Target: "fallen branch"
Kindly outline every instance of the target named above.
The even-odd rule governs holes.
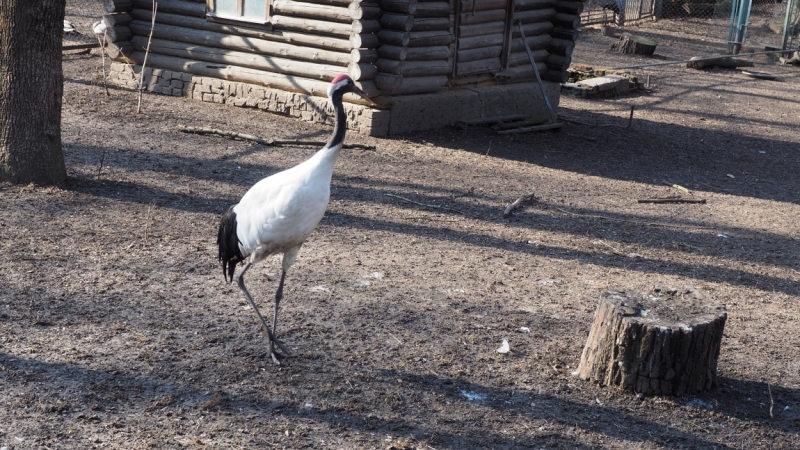
[[[663,184],[674,188],[684,193],[684,194],[688,195],[690,194],[690,190],[680,185],[667,182],[664,182]]]
[[[535,199],[534,192],[527,194],[520,197],[516,200],[508,205],[505,209],[503,213],[503,217],[506,218],[510,217],[512,212],[513,211],[521,207],[523,204]]]
[[[769,410],[771,419],[772,418],[774,418],[773,414],[773,410],[774,404],[773,398],[771,390],[771,387],[769,383],[767,383],[770,400],[770,410]]]
[[[516,128],[496,131],[497,134],[517,134],[536,131],[543,131],[555,129],[559,129],[563,127],[563,123],[552,123],[548,124],[539,125],[531,126],[527,126]]]
[[[414,204],[430,208],[439,209],[455,212],[467,216],[464,212],[454,209],[436,205],[426,204],[414,201],[404,197],[396,195],[390,194],[383,194],[387,196],[395,198]]]
[[[106,156],[108,150],[104,150],[99,162],[97,173],[95,179],[99,179],[101,172],[103,168],[104,160]]]
[[[716,67],[732,69],[739,67],[754,67],[754,62],[731,57],[732,56],[722,56],[724,57],[706,58],[695,57],[688,61],[686,65],[687,68],[701,69],[706,69]]]
[[[180,125],[178,128],[181,132],[204,135],[211,134],[218,135],[234,139],[238,139],[251,141],[270,146],[324,146],[328,142],[320,141],[286,140],[273,140],[251,135],[215,129],[191,127]],[[357,149],[364,149],[375,150],[375,146],[363,144],[344,144],[342,148]]]
[[[639,199],[637,203],[656,203],[660,204],[673,203],[692,203],[705,204],[707,199],[695,199],[673,198],[652,198],[650,199]]]
[[[66,45],[62,46],[62,51],[76,50],[87,49],[91,49],[100,47],[103,45],[96,43],[87,43],[85,44],[76,44]]]

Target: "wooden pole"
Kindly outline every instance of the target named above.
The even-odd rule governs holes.
[[[550,118],[550,123],[557,123],[557,116],[550,102],[545,88],[539,73],[534,56],[527,44],[522,22],[518,22],[519,32],[527,52],[535,75],[547,108]]]

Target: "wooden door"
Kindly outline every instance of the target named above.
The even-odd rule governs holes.
[[[506,67],[507,61],[511,30],[511,19],[513,15],[514,0],[455,0],[456,5],[456,57],[454,67],[454,76],[462,75],[484,73],[500,70]]]

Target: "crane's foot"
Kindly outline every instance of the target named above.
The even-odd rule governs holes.
[[[281,365],[281,362],[291,356],[290,352],[286,348],[281,341],[277,339],[274,335],[269,329],[265,327],[264,329],[266,332],[269,342],[269,351],[272,359],[277,365]]]
[[[292,356],[286,349],[281,342],[276,339],[273,339],[270,344],[270,354],[272,359],[276,365],[280,365],[283,361]],[[275,347],[276,347],[281,351],[276,351]]]

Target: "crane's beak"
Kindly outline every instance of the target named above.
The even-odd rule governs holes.
[[[356,94],[367,100],[371,105],[372,106],[379,106],[372,100],[371,100],[365,92],[356,86],[354,84],[351,90],[353,92],[352,93]]]

